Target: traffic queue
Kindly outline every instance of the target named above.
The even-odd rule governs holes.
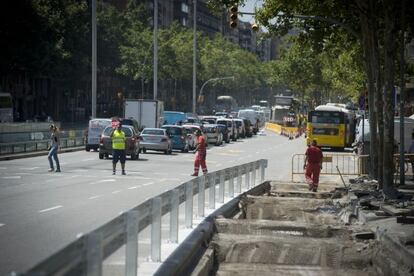
[[[138,160],[140,154],[144,154],[149,151],[162,152],[167,155],[175,151],[185,152],[194,151],[197,146],[197,140],[196,133],[200,132],[206,142],[207,145],[219,146],[245,138],[251,137],[257,133],[260,127],[264,125],[264,120],[256,115],[255,111],[246,109],[232,114],[224,113],[200,116],[181,112],[169,111],[164,111],[163,124],[159,128],[151,127],[140,127],[136,119],[130,118],[96,118],[90,120],[85,143],[85,150],[88,151],[94,150],[99,152],[99,159],[108,159],[112,155],[113,149],[113,144],[112,137],[115,130],[119,125],[120,130],[125,134],[125,155],[132,160]],[[246,117],[238,117],[237,114],[246,115]],[[252,112],[253,116],[248,112]]]

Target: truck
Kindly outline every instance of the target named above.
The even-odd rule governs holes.
[[[164,102],[156,100],[132,99],[126,99],[124,105],[124,118],[134,118],[138,123],[141,130],[146,127],[151,128],[157,128],[161,127],[164,121]]]

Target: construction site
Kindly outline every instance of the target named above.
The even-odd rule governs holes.
[[[348,187],[340,186],[336,183],[321,183],[317,193],[308,191],[308,184],[301,183],[266,181],[243,194],[226,204],[208,220],[210,224],[201,225],[193,231],[193,235],[165,261],[156,274],[161,275],[167,271],[174,275],[186,274],[197,275],[236,275],[241,276],[246,275],[414,275],[414,251],[413,202],[408,196],[406,200],[394,201],[382,200],[382,194],[376,191],[377,182],[362,177],[353,181]],[[182,251],[192,248],[191,257]],[[186,255],[186,260],[182,262],[182,255]],[[198,244],[197,250],[193,245]]]

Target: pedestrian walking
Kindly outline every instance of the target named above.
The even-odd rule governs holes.
[[[125,144],[125,134],[122,130],[122,126],[121,122],[118,122],[116,129],[112,132],[111,136],[112,142],[112,146],[113,154],[112,152],[113,161],[112,159],[113,169],[113,175],[117,174],[116,173],[116,166],[118,161],[120,161],[122,170],[122,175],[126,175],[125,168],[126,157]]]
[[[51,168],[47,171],[51,172],[55,171],[56,172],[61,172],[60,163],[59,164],[58,154],[59,144],[60,142],[57,127],[53,124],[49,126],[50,136],[50,144],[48,156],[48,159],[50,167]],[[56,164],[56,171],[54,169],[54,164],[52,158],[53,158]]]
[[[322,166],[323,156],[322,152],[317,146],[317,141],[313,140],[311,144],[306,151],[305,156],[304,166],[305,172],[305,178],[307,183],[308,183],[310,191],[317,192],[319,181],[319,177],[321,169],[322,171]]]
[[[195,151],[194,151],[196,155],[195,154],[194,169],[194,173],[190,176],[198,176],[199,170],[200,165],[201,167],[204,175],[207,174],[206,157],[206,141],[201,132],[201,130],[197,130],[196,133],[197,139],[197,143]]]

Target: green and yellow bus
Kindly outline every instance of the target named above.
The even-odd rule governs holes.
[[[351,147],[355,136],[355,114],[351,111],[345,108],[331,104],[332,105],[321,105],[308,113],[307,131],[307,137],[306,141],[308,146],[313,140],[316,140],[319,147],[328,148],[335,150],[343,151],[347,147]]]

